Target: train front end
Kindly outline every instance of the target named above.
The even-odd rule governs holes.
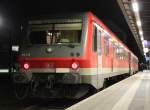
[[[85,20],[78,18],[67,18],[63,19],[57,18],[58,19],[30,20],[29,23],[27,35],[23,41],[18,58],[18,71],[13,77],[14,87],[15,93],[17,97],[22,99],[28,96],[47,97],[55,97],[53,98],[62,97],[67,97],[78,98],[82,96],[86,92],[79,93],[79,91],[83,91],[83,85],[81,88],[82,81],[79,73],[80,69],[85,62],[84,57],[84,51],[86,23],[84,22]]]

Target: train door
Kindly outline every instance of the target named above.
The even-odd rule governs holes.
[[[111,61],[110,59],[111,63],[111,72],[113,72],[114,66],[114,62],[113,64],[114,60],[114,43],[112,42],[112,38],[110,38],[110,46],[109,44],[110,48],[110,54],[111,58],[110,56]]]
[[[130,57],[132,57],[130,52],[128,53],[129,55],[129,74],[132,75],[132,58]]]
[[[129,68],[129,74],[131,71],[131,56],[130,52],[128,52],[128,56]]]
[[[96,24],[95,25],[95,31],[96,37],[95,35],[95,40],[93,41],[95,41],[94,45],[95,43],[95,47],[96,49],[94,50],[97,50],[97,88],[99,88],[103,87],[104,78],[102,76],[102,49],[101,45],[102,47],[101,42],[101,35],[102,31],[100,26]]]
[[[102,62],[101,49],[101,31],[99,30],[97,30],[97,49],[98,59],[98,63],[97,61],[98,65],[97,63],[98,69],[98,74],[102,73],[101,72],[102,66]]]
[[[98,88],[102,88],[103,87],[104,79],[102,72],[102,48],[101,39],[101,35],[102,31],[101,30],[97,30],[97,53],[98,59],[97,66],[98,70],[97,68],[98,74],[98,78],[97,82]]]

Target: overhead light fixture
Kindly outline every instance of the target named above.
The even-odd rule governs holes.
[[[137,21],[137,25],[140,26],[141,26],[141,21]]]
[[[145,47],[145,44],[144,43],[142,43],[144,48]],[[142,41],[143,42],[143,41]]]
[[[148,48],[144,48],[144,52],[146,53],[150,50]]]
[[[142,36],[141,38],[142,42],[144,39]]]
[[[144,47],[145,45],[144,41],[143,40],[142,43]]]
[[[145,48],[144,44],[143,46],[143,50]]]
[[[138,32],[140,33],[138,34],[143,35],[143,32],[141,31]]]
[[[133,2],[132,5],[132,7],[134,12],[138,12],[139,11],[139,7],[137,2]]]

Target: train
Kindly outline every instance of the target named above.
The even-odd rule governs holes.
[[[52,16],[42,17],[37,17],[33,18],[28,21],[27,31],[23,42],[20,47],[16,65],[17,71],[13,75],[13,81],[15,94],[17,98],[23,99],[29,96],[33,96],[59,98],[65,97],[66,98],[79,98],[85,95],[89,91],[94,90],[98,90],[104,87],[106,80],[115,77],[122,75],[132,75],[138,71],[138,59],[136,55],[116,36],[102,21],[91,12],[83,12],[85,13],[65,14],[57,14]]]

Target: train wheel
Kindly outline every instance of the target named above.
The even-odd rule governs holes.
[[[22,100],[28,97],[29,96],[30,84],[19,83],[15,83],[14,86],[14,93],[17,99]]]

